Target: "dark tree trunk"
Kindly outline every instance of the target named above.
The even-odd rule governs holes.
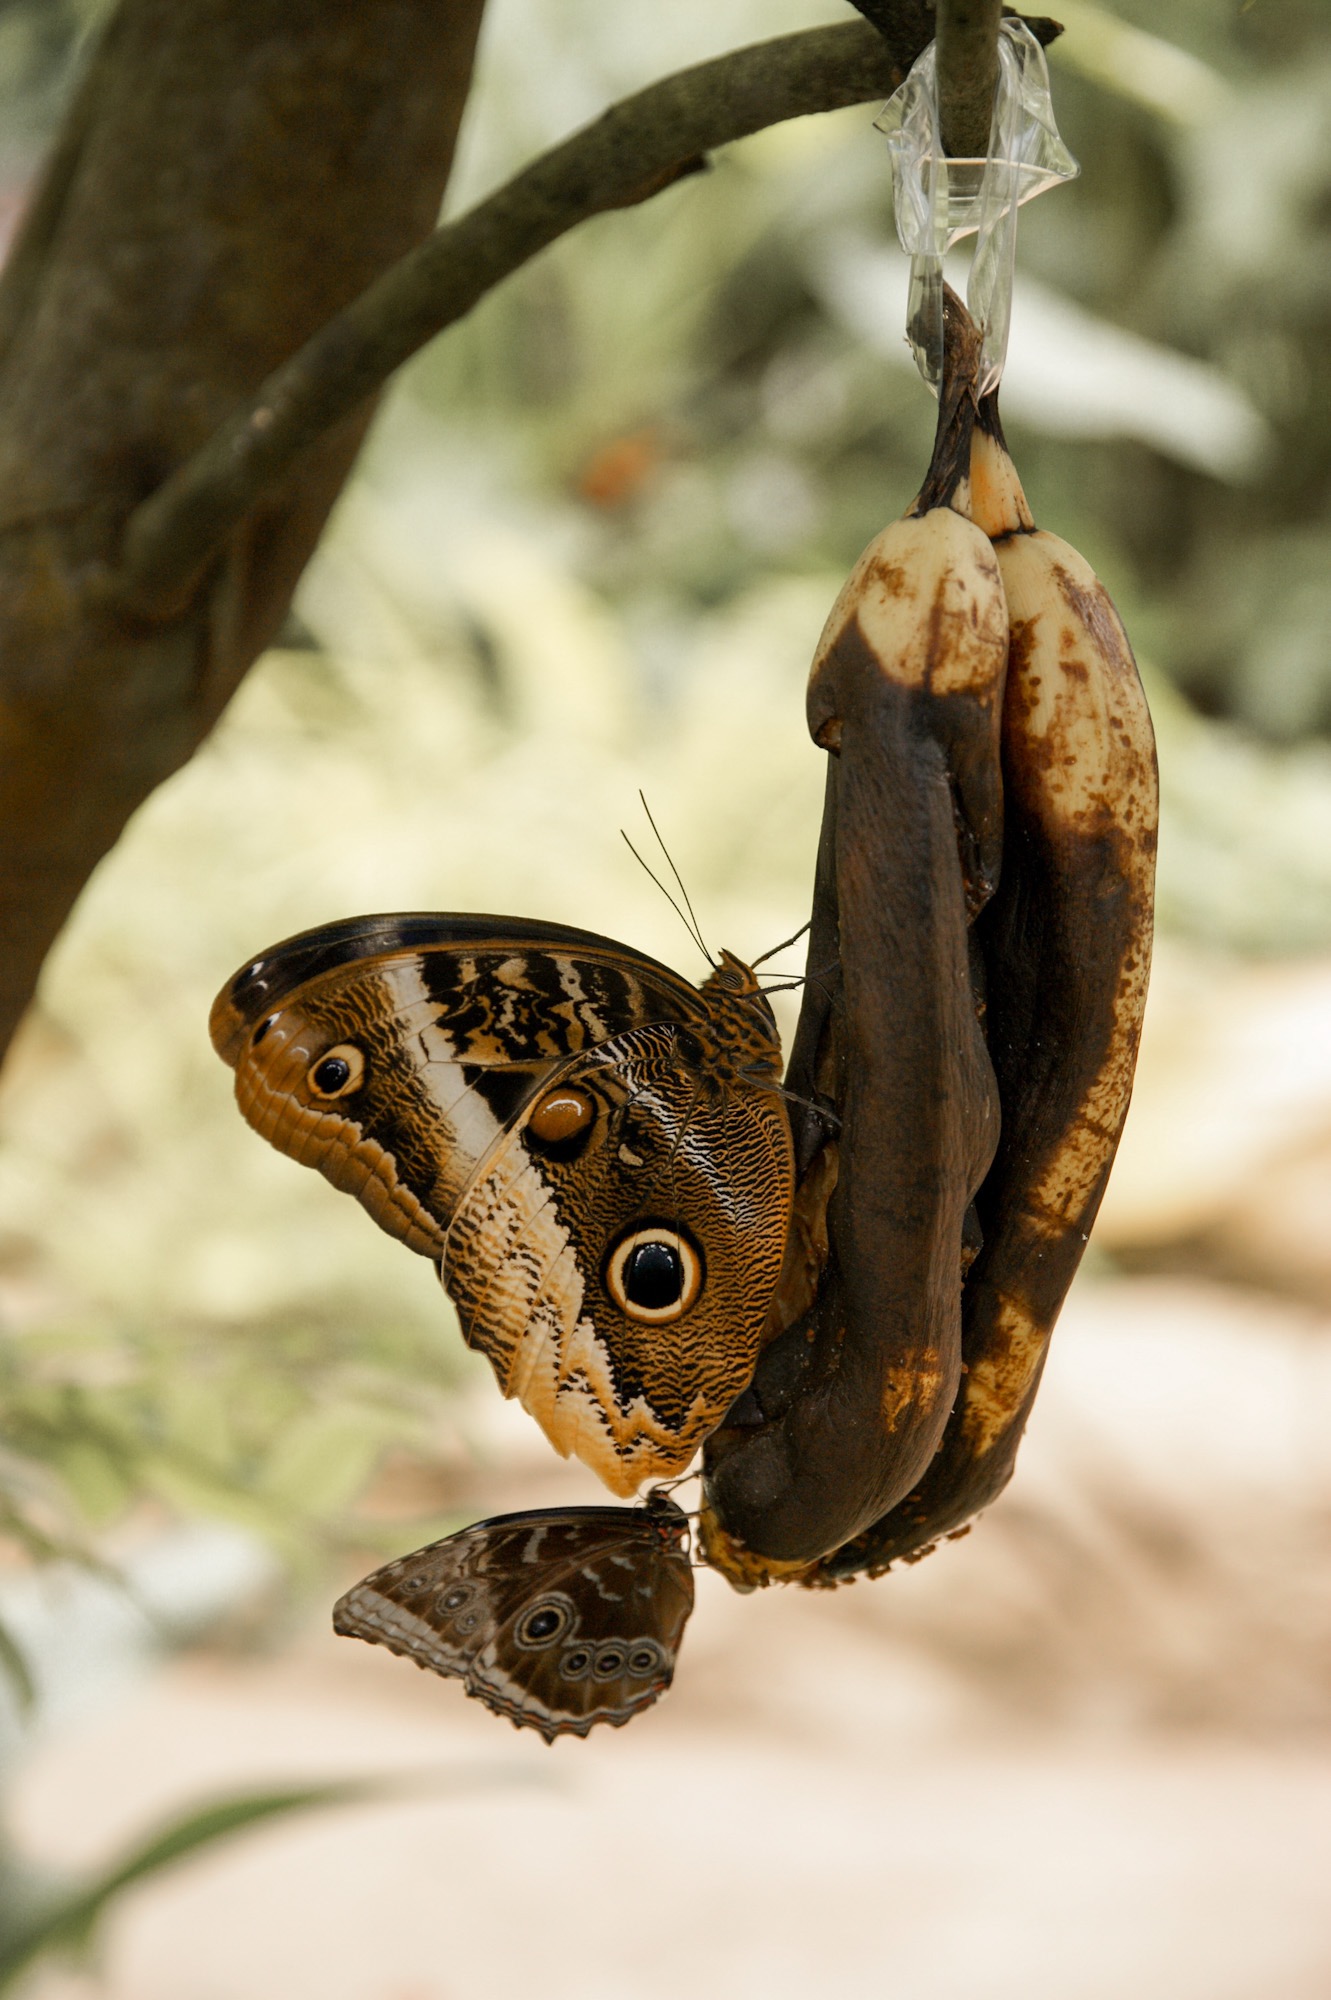
[[[185,604],[154,624],[128,617],[99,585],[114,563],[128,515],[294,350],[434,225],[466,100],[483,0],[125,0],[94,59],[0,285],[0,1050],[32,994],[39,965],[90,872],[146,795],[190,756],[280,622],[366,427],[366,407],[321,439],[243,521]]]

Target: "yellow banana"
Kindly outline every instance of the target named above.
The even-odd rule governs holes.
[[[970,494],[974,519],[993,539],[1012,623],[1003,724],[1005,830],[1001,888],[976,928],[987,975],[987,1036],[1002,1099],[1002,1133],[995,1162],[976,1201],[984,1243],[965,1283],[963,1352],[967,1371],[939,1453],[920,1482],[887,1516],[824,1562],[805,1580],[828,1583],[922,1552],[991,1501],[1008,1481],[1039,1381],[1053,1326],[1082,1254],[1102,1196],[1128,1108],[1149,972],[1158,803],[1154,742],[1149,713],[1127,636],[1103,585],[1071,546],[1035,526],[1003,438],[994,398],[982,404],[972,439]]]

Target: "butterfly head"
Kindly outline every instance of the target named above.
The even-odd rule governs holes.
[[[751,966],[723,947],[714,968],[701,987],[716,1040],[715,1060],[724,1071],[733,1071],[758,1081],[780,1079],[782,1063],[780,1039],[773,1011]]]

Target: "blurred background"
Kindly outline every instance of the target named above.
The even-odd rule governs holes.
[[[870,1586],[739,1599],[707,1575],[670,1700],[627,1732],[546,1749],[399,1660],[330,1637],[328,1604],[363,1569],[489,1511],[596,1496],[465,1354],[431,1268],[247,1131],[205,1034],[211,996],[248,954],[301,927],[369,909],[493,909],[602,929],[700,976],[697,952],[618,834],[641,836],[644,789],[712,944],[758,954],[807,915],[822,773],[802,723],[802,680],[825,613],[863,542],[910,501],[928,458],[934,409],[909,363],[885,151],[867,109],[772,129],[639,211],[598,219],[507,284],[399,379],[284,632],[198,758],[145,805],[78,905],[0,1091],[0,1814],[0,1971],[34,2000],[508,2000],[650,2000],[705,1981],[744,2000],[821,1992],[918,2000],[1324,2000],[1331,1987],[1331,565],[1331,16],[1320,0],[1068,0],[1051,65],[1058,116],[1083,178],[1024,210],[1005,417],[1033,507],[1105,576],[1138,646],[1158,725],[1164,805],[1158,955],[1136,1101],[1102,1220],[1064,1318],[1015,1484],[966,1540]],[[748,39],[851,15],[837,0],[679,0],[668,10],[576,0],[492,0],[451,210],[628,89]],[[168,1825],[202,1840],[201,1806],[359,1776],[381,1791],[240,1834],[110,1897],[92,1956],[15,1970],[27,1929]],[[0,8],[0,224],[13,222],[102,7],[91,0],[10,0]]]

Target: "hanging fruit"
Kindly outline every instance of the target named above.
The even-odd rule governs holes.
[[[785,1322],[764,1352],[749,1390],[705,1447],[704,1554],[740,1585],[802,1570],[865,1529],[915,1487],[935,1456],[957,1393],[961,1367],[961,1281],[970,1210],[998,1143],[998,1097],[976,988],[971,926],[995,892],[1004,844],[999,740],[1009,620],[995,549],[967,514],[979,344],[973,325],[955,301],[933,459],[916,503],[869,544],[836,602],[817,650],[807,698],[811,733],[829,754],[828,794],[803,1014],[787,1083],[792,1095],[832,1106],[840,1131],[831,1142],[817,1110],[804,1113],[792,1254],[802,1281],[777,1288]]]
[[[918,1487],[890,1514],[822,1567],[827,1578],[878,1570],[959,1527],[1005,1486],[1033,1403],[1055,1320],[1082,1257],[1106,1185],[1128,1109],[1150,970],[1158,792],[1153,730],[1131,647],[1109,595],[1084,559],[1059,537],[1036,527],[1003,437],[995,393],[982,403],[972,439],[971,504],[974,520],[991,537],[1003,578],[1011,630],[1002,745],[1005,809],[1003,873],[997,895],[976,929],[986,972],[988,1042],[999,1085],[1003,1126],[997,1156],[976,1203],[985,1243],[966,1280],[963,1314],[966,1373],[942,1449]]]

